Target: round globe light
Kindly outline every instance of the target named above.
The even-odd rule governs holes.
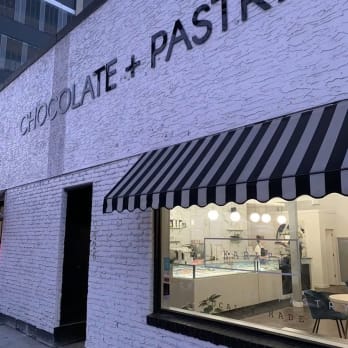
[[[285,224],[287,220],[285,216],[284,215],[280,215],[277,217],[277,221],[281,226],[281,224]]]
[[[215,210],[211,210],[208,212],[208,216],[209,220],[214,221],[218,219],[219,215],[217,211]]]
[[[251,213],[249,218],[250,218],[251,221],[256,223],[257,222],[261,221],[260,220],[260,214],[259,214],[255,212],[256,213]]]
[[[240,221],[241,216],[239,212],[238,211],[234,211],[230,214],[230,218],[232,222],[236,222]]]
[[[263,223],[270,223],[271,219],[271,218],[270,214],[266,213],[264,213],[263,215],[262,213],[261,220]]]

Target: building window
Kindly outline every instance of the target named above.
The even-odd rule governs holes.
[[[196,206],[186,208],[176,207],[170,210],[161,209],[161,253],[160,288],[159,292],[161,309],[175,313],[183,313],[233,325],[247,327],[273,334],[277,332],[281,335],[291,336],[315,342],[319,340],[324,344],[346,344],[345,336],[347,328],[348,310],[348,236],[346,212],[348,208],[348,199],[338,194],[332,194],[320,199],[301,197],[291,203],[277,198],[263,204],[252,200],[240,205],[229,202],[225,207],[211,204],[203,208]]]
[[[0,91],[39,57],[55,44],[60,39],[103,4],[107,0],[80,0],[76,1],[66,0],[4,0],[0,0],[0,16],[5,23],[7,30],[0,37]]]
[[[15,7],[15,0],[0,0],[0,16],[5,16],[7,17],[12,18],[14,17]]]
[[[5,63],[5,68],[9,70],[13,71],[18,68],[21,64],[22,48],[22,42],[12,39],[9,36],[7,39],[7,49]]]

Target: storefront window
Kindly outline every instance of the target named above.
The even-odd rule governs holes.
[[[162,244],[161,303],[163,308],[175,311],[187,311],[191,314],[200,313],[234,324],[243,323],[269,331],[280,330],[287,335],[303,335],[314,341],[318,339],[346,343],[345,339],[348,315],[348,287],[345,283],[348,279],[348,218],[346,212],[348,208],[348,199],[335,193],[321,199],[302,197],[291,203],[277,198],[264,203],[251,200],[241,205],[231,203],[221,206],[211,204],[205,207],[192,206],[186,209],[179,207],[162,211]]]

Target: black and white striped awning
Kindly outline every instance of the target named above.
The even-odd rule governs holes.
[[[181,206],[186,207],[193,205],[204,206],[210,203],[221,205],[231,202],[242,203],[252,198],[264,202],[274,197],[281,197],[289,201],[303,194],[318,198],[333,192],[348,195],[348,101],[346,100],[298,113],[262,122],[145,153],[123,178],[107,195],[104,200],[104,212],[140,209]]]

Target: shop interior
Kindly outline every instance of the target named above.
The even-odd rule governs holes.
[[[240,320],[267,327],[285,330],[288,334],[297,333],[333,340],[345,342],[348,314],[348,223],[348,199],[338,194],[332,194],[318,200],[307,196],[291,202],[276,198],[264,203],[250,200],[243,204],[228,203],[224,207],[211,204],[205,207],[192,206],[188,208],[176,207],[162,214],[163,224],[162,228],[168,233],[162,233],[163,279],[163,295],[162,306],[219,316],[228,320]],[[312,308],[310,295],[319,293],[327,296],[331,319],[321,320],[319,325],[316,311]],[[341,304],[329,299],[330,295],[339,295]],[[322,311],[319,315],[328,315]],[[343,303],[347,296],[347,304]]]

